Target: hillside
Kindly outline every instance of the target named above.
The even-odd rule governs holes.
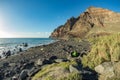
[[[73,17],[68,20],[67,21],[65,24],[60,26],[53,31],[50,37],[53,38],[58,38],[62,39],[67,38],[79,37],[82,38],[92,36],[96,36],[112,33],[116,32],[120,32],[120,13],[117,13],[107,9],[92,7],[88,7],[90,8],[86,9],[86,11],[81,14],[76,18]]]

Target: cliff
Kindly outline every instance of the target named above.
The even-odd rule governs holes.
[[[50,37],[53,38],[61,38],[59,39],[70,38],[77,37],[82,38],[90,36],[97,36],[105,34],[108,34],[114,32],[120,32],[120,26],[119,28],[120,22],[120,13],[117,13],[107,9],[93,7],[89,7],[88,9],[79,16],[76,18],[73,17],[68,20],[67,21],[65,24],[60,26],[53,31]]]

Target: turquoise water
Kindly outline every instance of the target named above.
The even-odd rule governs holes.
[[[16,53],[14,52],[19,52],[19,48],[22,48],[22,50],[25,50],[31,47],[33,47],[47,44],[54,42],[56,40],[53,40],[49,38],[0,38],[0,56],[4,50],[6,53],[9,49],[10,51]],[[24,43],[27,43],[28,45],[28,47],[26,47],[20,46]]]

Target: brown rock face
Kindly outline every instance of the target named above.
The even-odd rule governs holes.
[[[50,37],[53,38],[61,38],[59,39],[69,38],[78,37],[83,38],[87,36],[87,37],[93,34],[97,35],[97,36],[101,34],[105,34],[113,32],[120,32],[120,14],[106,9],[93,7],[89,7],[86,11],[76,18],[73,17],[68,20],[65,24],[60,26],[56,29],[53,32]]]

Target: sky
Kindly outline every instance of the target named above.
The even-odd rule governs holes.
[[[78,16],[88,8],[88,7],[93,6],[97,7],[106,8],[111,10],[115,12],[120,12],[120,0],[0,0],[0,38],[26,38],[38,38],[49,37],[52,31],[60,25],[66,24],[65,23],[69,18],[73,16],[76,17]]]

